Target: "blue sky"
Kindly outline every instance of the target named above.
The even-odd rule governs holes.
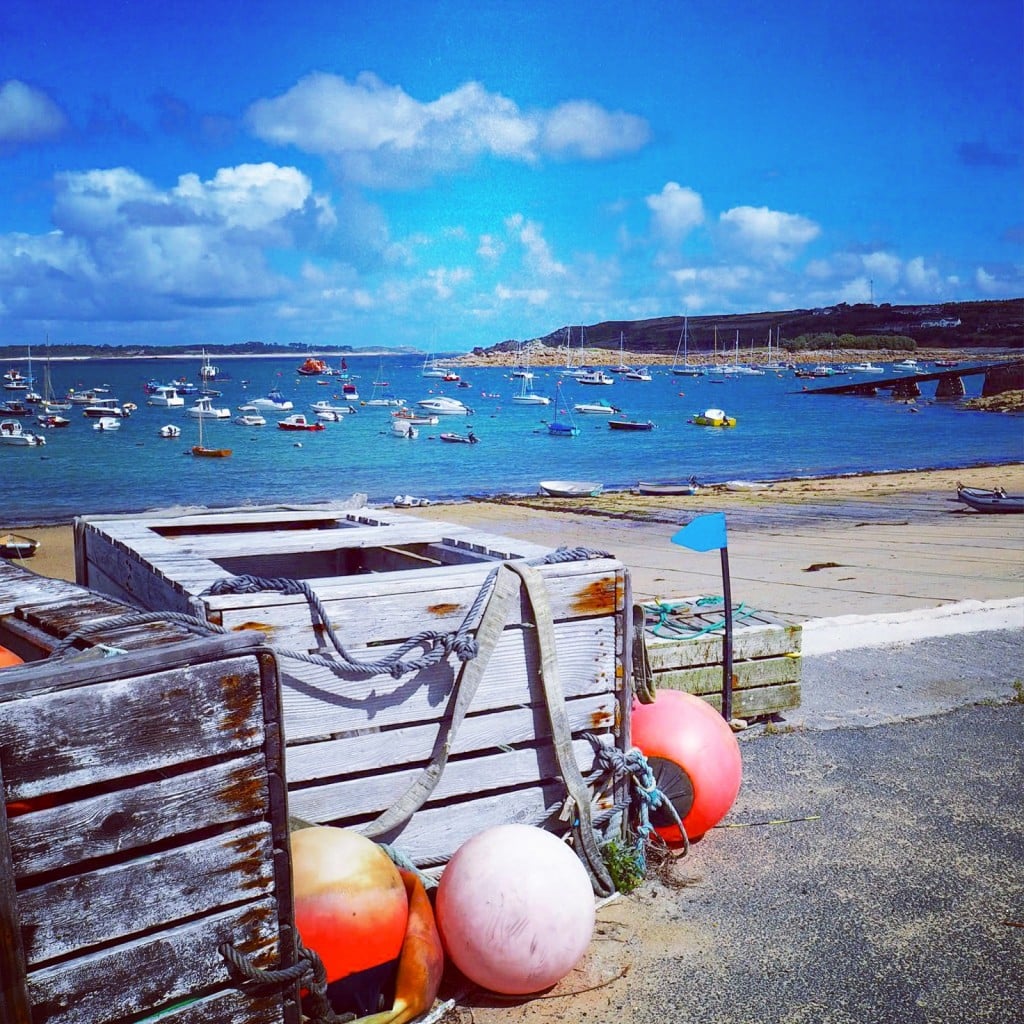
[[[211,0],[161,3],[5,0],[0,21],[0,343],[271,343],[401,345],[445,351],[543,335],[563,325],[683,314],[707,315],[864,301],[907,303],[1024,296],[1024,16],[1020,0],[784,0],[678,0],[635,4],[469,0],[414,2]]]

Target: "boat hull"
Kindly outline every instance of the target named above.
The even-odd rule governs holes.
[[[539,489],[542,494],[554,497],[593,497],[599,495],[603,489],[603,485],[597,482],[583,481],[540,481]]]
[[[1024,494],[1007,494],[999,490],[986,490],[974,488],[958,487],[956,499],[979,512],[993,514],[1017,514],[1024,513]]]

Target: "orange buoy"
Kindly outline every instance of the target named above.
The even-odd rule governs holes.
[[[393,984],[395,965],[405,937],[408,914],[408,897],[400,872],[385,852],[373,841],[351,830],[326,826],[317,826],[298,830],[290,835],[294,886],[295,924],[304,945],[318,953],[324,965],[332,1004],[337,997],[349,1000],[360,1016],[377,1011]]]
[[[651,704],[633,703],[631,714],[632,743],[647,757],[659,789],[677,811],[688,838],[697,839],[721,820],[730,809],[739,791],[742,777],[742,767],[739,746],[730,726],[711,705],[698,697],[681,691],[662,690]],[[669,810],[662,808],[651,812],[651,821],[658,833],[670,844],[684,841]]]
[[[7,667],[12,667],[17,665],[24,664],[23,659],[5,647],[0,646],[0,669]]]

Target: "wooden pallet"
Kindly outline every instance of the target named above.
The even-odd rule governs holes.
[[[230,942],[264,969],[293,964],[295,948],[276,658],[256,634],[196,637],[168,623],[100,632],[81,655],[0,670],[0,1017],[7,1024],[87,1024],[138,1021],[157,1013],[168,1024],[299,1022],[296,990],[257,994],[235,985],[217,946]],[[46,580],[16,566],[0,563],[0,644],[37,659],[91,615],[114,617],[132,609],[62,581]]]
[[[675,609],[662,622],[657,611],[646,609],[645,646],[655,688],[682,690],[700,696],[721,711],[723,678],[724,604],[694,598],[663,602],[665,608]],[[799,706],[801,669],[801,626],[783,623],[764,612],[750,612],[741,606],[734,607],[733,652],[733,715],[748,720],[770,716]],[[650,632],[655,626],[660,636]]]
[[[210,584],[242,575],[306,581],[322,603],[331,627],[353,659],[381,659],[424,629],[448,633],[462,626],[489,576],[501,564],[545,558],[551,549],[385,510],[316,505],[308,508],[254,508],[134,517],[83,517],[76,521],[76,560],[78,581],[141,607],[186,612],[233,630],[258,630],[279,654],[287,751],[287,775],[291,813],[304,820],[365,829],[413,784],[444,743],[463,669],[454,653],[432,666],[404,676],[347,674],[289,658],[285,652],[334,654],[324,629],[314,623],[306,596],[273,592],[209,594]],[[551,745],[552,732],[540,683],[540,655],[533,609],[522,593],[513,603],[466,717],[455,736],[442,777],[421,810],[376,838],[395,844],[421,866],[444,862],[466,839],[493,824],[524,822],[565,830],[552,814],[564,801],[565,785]],[[577,766],[586,775],[595,760],[586,732],[624,749],[628,743],[631,633],[629,578],[625,567],[611,556],[539,566],[553,625],[559,675]]]

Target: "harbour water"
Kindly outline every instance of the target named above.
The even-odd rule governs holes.
[[[350,357],[348,365],[363,403],[374,394],[374,381],[388,381],[387,391],[414,406],[418,400],[444,393],[474,409],[471,417],[442,416],[437,426],[422,426],[414,440],[391,434],[389,409],[356,404],[359,410],[315,433],[281,431],[271,413],[264,427],[242,427],[229,420],[204,421],[204,444],[233,449],[230,459],[202,459],[186,454],[199,439],[197,422],[185,412],[198,396],[186,395],[186,409],[147,406],[146,382],[184,379],[200,384],[198,360],[112,360],[52,363],[51,376],[55,394],[104,386],[110,396],[139,406],[116,432],[95,431],[79,405],[62,414],[72,421],[68,427],[38,432],[33,418],[23,418],[24,429],[46,434],[45,447],[0,446],[1,522],[8,527],[68,522],[78,514],[123,513],[176,506],[311,503],[344,499],[363,491],[374,504],[390,503],[398,494],[448,501],[476,495],[536,493],[540,479],[593,480],[610,489],[628,488],[641,480],[758,480],[1003,463],[1024,459],[1024,418],[965,410],[952,401],[935,401],[933,384],[911,405],[887,397],[813,396],[802,389],[857,380],[853,375],[812,382],[795,378],[791,371],[727,378],[724,382],[673,375],[668,367],[650,367],[651,381],[630,380],[615,374],[612,386],[587,386],[544,367],[534,370],[533,389],[553,400],[548,406],[513,403],[521,387],[508,368],[465,368],[458,371],[468,387],[422,376],[421,360],[408,357]],[[214,404],[232,411],[276,387],[311,419],[313,401],[342,399],[342,378],[298,376],[299,357],[220,360]],[[607,416],[571,412],[577,436],[552,436],[546,424],[556,417],[564,422],[574,403],[608,401],[632,420],[653,421],[655,430],[641,432],[609,430]],[[734,429],[699,427],[687,420],[713,406],[738,419]],[[476,445],[442,443],[441,432],[466,433],[470,427],[480,440]],[[171,422],[181,427],[179,438],[162,439],[158,428]],[[981,376],[964,378],[969,396],[981,393]],[[0,391],[0,400],[18,396]]]

